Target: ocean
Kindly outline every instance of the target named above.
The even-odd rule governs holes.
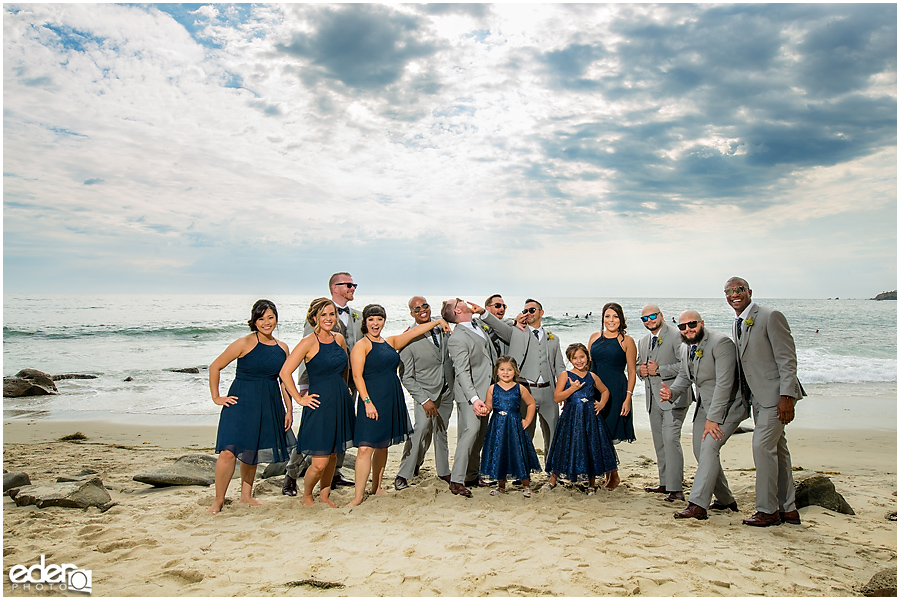
[[[54,374],[77,373],[98,375],[98,379],[57,381],[60,395],[3,399],[4,419],[101,419],[132,423],[216,424],[220,408],[210,401],[207,366],[234,340],[247,333],[250,308],[257,297],[242,295],[128,295],[4,294],[3,373],[6,377],[28,367]],[[897,303],[889,301],[757,298],[758,303],[781,310],[788,318],[798,350],[799,377],[810,395],[798,408],[797,426],[897,429]],[[600,313],[606,298],[540,298],[545,310],[544,325],[559,336],[562,347],[574,342],[587,343],[590,334],[602,328]],[[723,298],[673,299],[621,298],[630,335],[637,339],[646,332],[639,318],[642,307],[651,301],[659,305],[668,321],[687,308],[699,310],[709,328],[730,334],[733,312]],[[306,309],[314,296],[268,296],[278,306],[280,321],[275,335],[293,348],[302,337]],[[382,304],[389,315],[384,335],[400,334],[412,321],[406,306],[407,297],[358,295],[352,306],[360,311],[369,301]],[[642,383],[635,387],[636,428],[648,430]],[[222,372],[221,391],[224,395],[234,375],[235,362]],[[523,305],[525,298],[510,296],[508,316]],[[200,367],[199,375],[171,372],[171,368]],[[441,304],[439,296],[429,296],[436,317]],[[468,297],[481,305],[484,297]],[[846,406],[846,398],[854,398],[853,406]]]

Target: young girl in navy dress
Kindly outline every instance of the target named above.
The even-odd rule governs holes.
[[[481,468],[482,474],[498,480],[498,488],[491,491],[491,495],[504,494],[508,475],[522,481],[524,497],[531,497],[530,472],[540,472],[540,465],[531,439],[525,430],[534,419],[536,408],[534,399],[528,390],[517,383],[520,371],[514,358],[505,354],[498,359],[494,369],[494,378],[497,382],[488,388],[486,403],[487,410],[492,412],[486,433],[482,453]],[[522,418],[520,410],[521,400],[526,404],[526,417]]]
[[[618,459],[605,421],[599,414],[609,401],[610,392],[598,376],[589,370],[590,362],[587,348],[582,343],[574,343],[567,348],[566,355],[574,368],[559,375],[554,394],[554,400],[564,406],[546,460],[546,471],[551,474],[547,486],[550,490],[555,487],[560,473],[573,482],[585,477],[589,480],[588,495],[596,494],[595,478],[600,475],[606,476],[604,486],[611,491],[620,483],[617,468]],[[595,390],[600,392],[600,400],[596,399]]]

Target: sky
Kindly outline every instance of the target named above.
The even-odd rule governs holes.
[[[897,4],[570,4],[141,4],[3,4],[3,284],[5,292],[302,294],[324,292],[329,274],[348,270],[367,294],[455,293],[595,297],[715,297],[733,274],[747,278],[757,297],[865,298],[897,287]]]

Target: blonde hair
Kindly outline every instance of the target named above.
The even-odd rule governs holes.
[[[318,319],[325,307],[329,305],[335,307],[335,312],[337,312],[336,306],[332,300],[323,296],[312,301],[307,312],[306,319],[307,323],[314,328],[314,332],[318,334],[320,330]]]

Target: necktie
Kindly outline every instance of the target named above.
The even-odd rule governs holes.
[[[438,337],[435,329],[431,329],[431,336],[434,343],[437,348],[440,348],[439,338]]]
[[[346,307],[338,307],[338,315],[343,314],[349,314],[350,310],[349,307],[345,306]]]
[[[657,336],[653,336],[651,342],[651,352],[657,346],[658,340]]]
[[[690,356],[691,360],[695,359],[697,346],[696,344],[692,344],[690,350]]]
[[[736,334],[738,339],[742,338],[741,337],[742,332],[741,331],[743,319],[739,316],[736,320]]]
[[[535,330],[533,330],[534,337],[538,340],[540,340],[539,332],[536,328]]]

